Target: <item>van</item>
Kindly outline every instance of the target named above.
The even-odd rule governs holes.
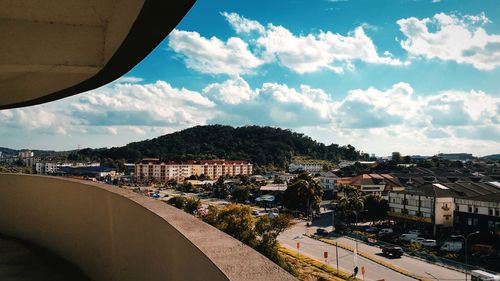
[[[414,239],[418,238],[418,234],[414,233],[406,233],[404,234],[403,234],[399,236],[399,240],[407,242],[409,242],[413,239]]]
[[[441,251],[454,252],[458,252],[462,250],[462,241],[446,241],[440,248]]]
[[[389,235],[393,234],[393,230],[390,228],[385,228],[381,229],[378,233],[379,238],[380,237]]]

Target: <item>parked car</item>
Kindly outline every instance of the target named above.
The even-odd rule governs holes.
[[[417,238],[411,240],[411,243],[414,243],[419,244],[423,246],[430,247],[436,247],[437,243],[436,240],[430,239],[426,239],[421,237],[417,237]]]
[[[391,246],[383,246],[382,249],[382,253],[387,256],[391,256],[397,258],[401,257],[404,253],[401,247]]]
[[[252,209],[252,215],[257,216],[259,216],[259,211],[254,209],[253,211]]]
[[[378,232],[378,236],[381,237],[389,235],[392,235],[393,234],[393,230],[390,228],[384,228],[382,229]]]
[[[423,234],[422,231],[414,229],[413,230],[409,230],[408,233],[411,234],[417,234],[417,236],[421,236]]]
[[[378,232],[378,228],[376,227],[369,227],[365,229],[366,232],[371,233],[376,233]]]
[[[462,241],[446,241],[440,248],[441,251],[454,252],[458,252],[462,250]]]
[[[399,238],[400,241],[409,242],[413,240],[411,239],[415,239],[418,238],[418,235],[414,233],[406,233],[399,236]]]

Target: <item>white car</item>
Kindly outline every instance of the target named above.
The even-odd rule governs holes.
[[[419,237],[414,239],[413,240],[412,238],[411,243],[421,244],[420,245],[428,247],[435,247],[437,245],[436,240],[431,239],[427,239]]]

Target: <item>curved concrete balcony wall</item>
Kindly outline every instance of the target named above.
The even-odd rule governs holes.
[[[164,203],[116,187],[82,181],[52,177],[6,174],[0,174],[0,232],[12,236],[28,240],[48,249],[78,266],[93,280],[135,280],[277,280],[295,280],[292,276],[263,256],[240,242],[191,216]]]

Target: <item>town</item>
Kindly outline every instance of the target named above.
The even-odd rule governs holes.
[[[363,258],[382,263],[385,257],[405,270],[413,278],[427,278],[459,273],[438,269],[425,274],[413,270],[410,264],[396,263],[392,259],[406,255],[451,268],[458,271],[469,271],[474,277],[495,276],[496,266],[500,261],[500,161],[478,158],[466,153],[440,154],[433,156],[403,156],[397,152],[388,157],[362,161],[341,160],[337,163],[305,157],[295,157],[285,170],[278,170],[263,174],[255,174],[252,163],[246,160],[193,160],[177,161],[155,158],[145,158],[135,163],[124,163],[120,169],[103,166],[98,162],[88,162],[54,161],[54,157],[37,157],[32,151],[24,150],[15,155],[1,155],[0,160],[2,167],[21,167],[28,173],[68,177],[101,182],[130,190],[173,205],[199,217],[207,214],[213,208],[225,209],[232,204],[249,207],[253,216],[275,218],[282,215],[290,216],[290,226],[275,238],[286,248],[297,250],[302,246],[293,239],[298,235],[320,244],[331,245],[341,238],[345,247],[363,245],[368,253],[353,252]],[[352,270],[345,265],[341,270],[347,272]],[[378,250],[383,256],[371,255]],[[308,251],[304,244],[302,251]]]

